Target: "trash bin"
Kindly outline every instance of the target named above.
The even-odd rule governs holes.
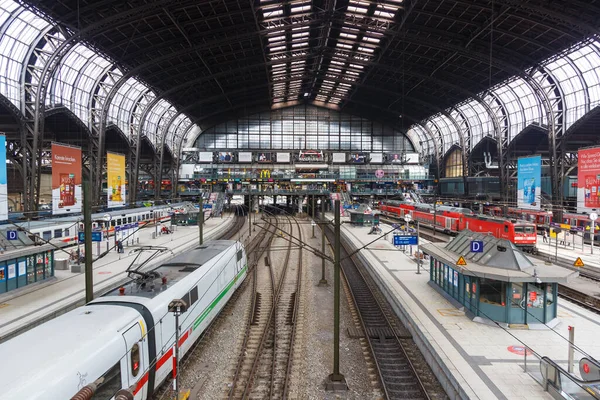
[[[63,258],[55,258],[55,269],[58,270],[68,270],[69,268],[68,264],[68,260],[67,258],[61,259]]]

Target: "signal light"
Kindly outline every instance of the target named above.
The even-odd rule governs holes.
[[[568,326],[568,330],[571,331],[573,327],[572,326]]]
[[[583,365],[583,369],[584,373],[588,374],[590,372],[590,368],[588,364],[586,363]]]

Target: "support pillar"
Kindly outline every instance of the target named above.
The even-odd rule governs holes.
[[[340,262],[341,241],[340,228],[340,200],[335,200],[335,220],[334,231],[335,235],[334,246],[334,356],[333,373],[328,376],[326,384],[326,390],[331,391],[348,389],[344,375],[340,373],[339,363],[340,321]]]

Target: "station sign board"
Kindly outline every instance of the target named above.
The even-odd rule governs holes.
[[[394,235],[393,240],[393,242],[394,246],[411,245],[417,245],[418,243],[418,237],[415,235]]]
[[[92,238],[92,242],[101,242],[102,240],[102,232],[100,231],[93,231],[91,236]],[[78,232],[78,238],[80,243],[83,243],[85,240],[85,232]]]

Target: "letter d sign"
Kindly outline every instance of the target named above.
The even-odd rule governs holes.
[[[470,246],[470,251],[476,253],[483,252],[483,241],[471,241]]]

